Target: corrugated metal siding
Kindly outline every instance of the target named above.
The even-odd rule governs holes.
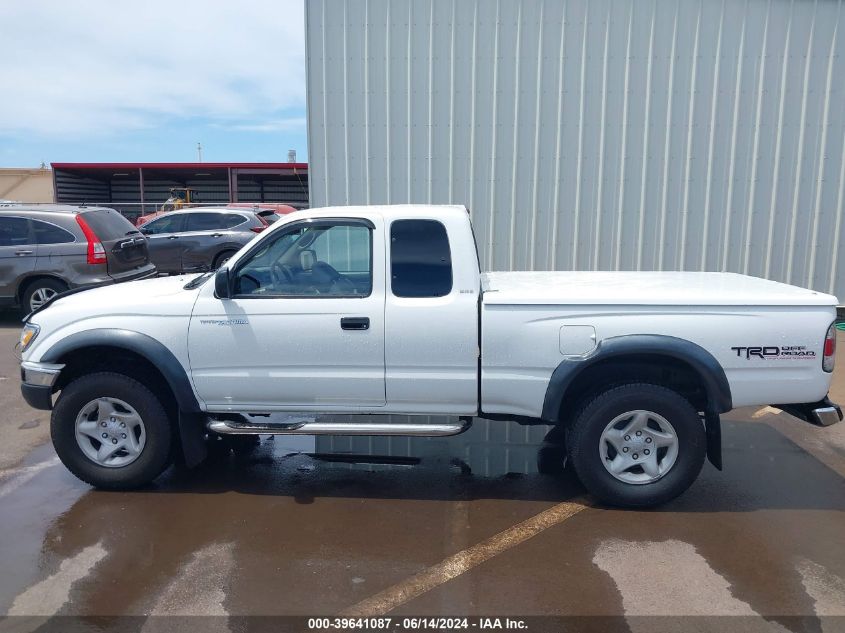
[[[737,271],[845,295],[845,253],[840,253],[845,185],[845,16],[841,1],[733,0],[306,0],[311,205],[409,202],[462,203],[471,208],[482,261],[487,269],[665,269]]]
[[[62,203],[80,204],[87,203],[96,204],[109,200],[109,184],[101,180],[83,177],[57,170],[54,172],[55,184],[55,202]]]

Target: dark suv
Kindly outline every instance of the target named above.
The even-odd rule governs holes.
[[[159,271],[168,273],[197,272],[217,269],[243,246],[270,224],[254,211],[214,207],[169,212],[142,225],[139,230],[148,238],[151,259]]]
[[[72,288],[101,285],[143,278],[155,274],[155,267],[150,261],[145,238],[129,221],[112,208],[55,205],[0,204],[0,304],[8,306],[21,306],[27,311],[35,310],[58,293]]]

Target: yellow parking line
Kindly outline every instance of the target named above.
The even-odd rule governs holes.
[[[575,500],[558,504],[479,543],[453,555],[407,579],[396,584],[344,610],[340,616],[372,616],[385,614],[399,606],[459,576],[492,558],[522,543],[549,528],[561,523],[590,506],[583,500]]]
[[[769,414],[774,415],[780,415],[783,411],[770,406],[766,406],[761,408],[751,415],[751,419],[759,419]]]

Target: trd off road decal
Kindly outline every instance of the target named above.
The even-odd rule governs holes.
[[[754,359],[771,360],[794,360],[811,359],[816,357],[816,352],[812,350],[808,350],[805,346],[749,346],[747,347],[731,347],[738,357],[748,360]]]

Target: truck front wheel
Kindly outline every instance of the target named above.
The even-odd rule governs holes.
[[[64,387],[53,411],[51,422],[51,436],[56,451],[63,464],[79,479],[97,488],[110,489],[131,489],[149,483],[162,473],[171,462],[172,432],[167,412],[158,397],[137,380],[121,374],[106,372],[100,372],[77,378]]]
[[[694,482],[702,467],[706,452],[705,428],[697,411],[683,396],[667,388],[651,384],[625,384],[607,390],[585,404],[576,417],[567,441],[570,459],[579,478],[588,490],[600,500],[611,505],[631,507],[644,507],[662,504],[681,494]]]

